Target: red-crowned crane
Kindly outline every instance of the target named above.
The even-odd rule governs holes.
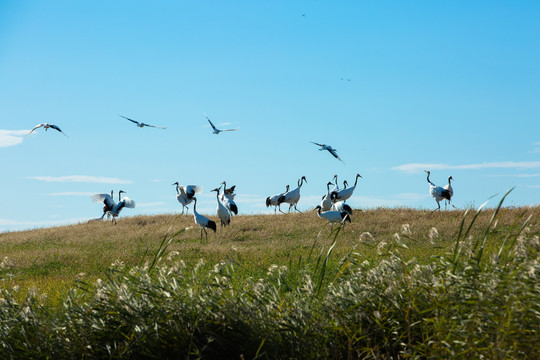
[[[331,194],[330,187],[333,183],[332,182],[328,182],[327,185],[327,192],[323,197],[320,205],[322,209],[322,211],[328,211],[331,209],[332,205],[331,197],[330,194]]]
[[[111,214],[107,214],[107,212],[112,210],[115,204],[113,197],[113,190],[111,190],[111,193],[109,197],[108,194],[95,194],[91,197],[94,202],[98,202],[103,201],[104,205],[103,210],[103,215],[98,220],[102,220],[106,214],[108,215],[109,218]],[[95,195],[96,197],[98,195],[102,195],[98,198],[94,199]],[[98,219],[93,219],[96,220]]]
[[[223,204],[220,199],[220,188],[217,188],[210,191],[216,191],[217,205],[217,210],[216,208],[218,218],[219,218],[221,223],[221,227],[229,225],[230,221],[230,215],[229,211]]]
[[[289,213],[290,211],[293,206],[296,211],[300,212],[297,208],[297,204],[300,199],[300,190],[302,186],[304,181],[307,183],[306,177],[302,175],[302,178],[298,180],[298,187],[295,189],[286,193],[279,198],[278,201],[278,205],[279,205],[284,202],[288,203],[289,205]]]
[[[233,201],[236,195],[235,193],[234,193],[236,185],[231,186],[233,187],[227,188],[226,185],[226,181],[224,181],[221,183],[224,187],[224,190],[222,194],[222,196],[226,196]]]
[[[142,128],[146,126],[147,127],[151,127],[161,129],[166,129],[166,127],[162,127],[148,124],[131,119],[122,115],[119,115],[119,116],[124,118],[135,124],[139,127]]]
[[[238,213],[238,208],[236,204],[233,199],[229,196],[225,194],[222,194],[221,197],[221,201],[222,201],[224,206],[225,206],[230,213],[234,213],[236,216]],[[220,185],[224,185],[224,181],[223,183]]]
[[[220,132],[227,131],[238,131],[239,129],[240,128],[230,129],[220,129],[216,128],[212,122],[211,121],[206,114],[203,114],[210,124],[213,130],[213,134],[214,134],[218,135]]]
[[[451,198],[449,191],[443,188],[432,183],[429,179],[430,175],[430,171],[424,170],[427,174],[427,182],[429,183],[430,187],[430,194],[435,200],[437,202],[438,208],[433,210],[432,213],[437,210],[441,211],[440,210],[440,203],[438,203],[444,199],[448,200],[452,199]]]
[[[283,212],[280,208],[280,204],[278,203],[278,199],[282,196],[286,194],[289,190],[289,186],[287,183],[286,187],[286,191],[282,193],[273,195],[266,198],[266,205],[267,207],[272,206],[274,206],[274,210],[278,209],[279,207],[279,211],[283,213]]]
[[[332,205],[332,210],[342,212],[346,212],[350,215],[352,215],[353,211],[351,207],[347,204],[342,201],[340,201],[333,204]]]
[[[447,206],[447,204],[449,204],[453,206],[454,208],[456,207],[452,204],[451,203],[451,199],[453,196],[453,189],[451,185],[451,181],[454,180],[452,176],[451,175],[448,179],[448,184],[443,187],[443,189],[447,190],[450,196],[450,199],[446,200],[445,201],[445,210]]]
[[[337,149],[334,149],[332,146],[324,144],[321,144],[311,141],[312,143],[317,145],[320,146],[320,151],[326,150],[333,156],[340,161],[343,162],[340,158],[337,153]]]
[[[345,226],[345,222],[347,221],[351,222],[350,216],[347,212],[331,211],[321,212],[321,206],[319,205],[313,210],[318,210],[318,215],[319,217],[327,220],[331,225],[331,232],[333,229],[333,224],[335,223],[339,223],[343,224],[343,228]]]
[[[333,202],[344,201],[345,201],[351,197],[357,185],[358,178],[362,178],[361,174],[357,174],[354,186],[337,191],[333,191],[331,195],[332,197]],[[345,183],[344,184],[346,187]]]
[[[106,211],[108,215],[112,215],[113,218],[112,221],[115,226],[117,222],[117,218],[120,212],[124,207],[129,208],[135,208],[136,204],[133,200],[126,196],[121,199],[121,194],[126,192],[121,190],[118,192],[119,198],[119,202],[114,204],[114,201],[109,194],[95,194],[91,197],[94,202],[103,202],[107,206],[113,205],[112,206],[111,210]]]
[[[67,136],[57,125],[45,123],[43,123],[35,126],[26,136],[30,135],[33,131],[41,127],[42,127],[47,131],[49,127],[63,134],[67,137]]]
[[[184,208],[187,209],[186,212],[187,213],[189,209],[186,207],[193,201],[194,195],[202,192],[202,188],[198,186],[194,185],[189,185],[185,186],[179,185],[179,182],[176,182],[171,185],[176,185],[177,197],[178,202],[182,205],[182,216],[184,213]]]
[[[215,233],[217,228],[215,222],[200,214],[196,211],[196,205],[197,201],[196,197],[193,198],[194,204],[194,208],[193,210],[195,223],[200,226],[201,232],[201,237],[200,239],[202,244],[202,235],[203,231],[204,231],[206,238],[206,242],[207,240],[207,233],[206,228],[211,228]]]

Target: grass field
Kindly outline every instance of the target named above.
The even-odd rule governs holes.
[[[191,215],[142,216],[120,219],[116,226],[103,222],[0,234],[2,297],[1,356],[14,358],[33,357],[40,353],[56,358],[105,358],[290,358],[526,358],[539,357],[540,305],[539,265],[540,207],[532,208],[500,208],[481,211],[445,211],[433,213],[411,209],[378,209],[354,212],[352,224],[331,234],[329,225],[314,212],[295,214],[235,216],[230,226],[208,235],[208,242],[201,243],[199,230]]]

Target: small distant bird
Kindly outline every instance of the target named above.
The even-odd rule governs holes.
[[[443,187],[443,188],[449,192],[450,198],[454,197],[453,196],[453,189],[451,185],[451,180],[454,180],[452,176],[451,175],[448,179],[448,184]],[[448,203],[449,204],[453,206],[454,208],[456,207],[452,204],[451,203],[451,199],[447,199],[449,200],[445,200],[445,210]]]
[[[111,209],[106,211],[106,215],[112,215],[113,218],[112,221],[115,226],[117,222],[117,218],[120,212],[124,207],[129,208],[135,208],[136,204],[133,200],[126,196],[121,199],[121,194],[126,192],[121,190],[118,192],[119,198],[119,202],[115,203],[111,196],[108,194],[95,194],[91,197],[94,202],[102,202],[105,204],[104,211],[106,207]],[[102,216],[102,219],[105,214]]]
[[[337,149],[334,149],[332,146],[324,144],[320,144],[313,141],[311,141],[312,143],[317,145],[321,147],[319,150],[321,151],[326,150],[331,154],[337,159],[342,162],[344,161],[339,157],[337,153]]]
[[[221,228],[230,224],[230,214],[229,210],[225,207],[220,199],[220,188],[217,188],[210,191],[216,191],[217,203],[217,210],[216,208],[218,218],[220,219],[221,224]]]
[[[220,129],[216,128],[212,122],[211,121],[206,114],[203,114],[204,116],[208,121],[213,129],[213,134],[217,134],[216,135],[223,131],[235,131],[239,130],[239,128],[233,129]]]
[[[331,225],[331,232],[333,229],[333,224],[336,223],[342,223],[344,228],[345,224],[346,221],[351,222],[350,215],[346,212],[333,211],[329,211],[321,212],[321,206],[319,205],[313,210],[318,210],[318,216],[327,220]]]
[[[430,193],[433,198],[434,198],[438,205],[438,208],[433,210],[432,213],[437,210],[441,211],[440,210],[440,203],[438,203],[444,199],[448,200],[452,199],[451,198],[450,192],[442,187],[436,185],[432,183],[429,179],[430,175],[430,171],[424,170],[427,174],[427,182],[429,183],[430,187]]]
[[[202,235],[203,231],[204,231],[206,238],[206,242],[207,240],[207,233],[205,228],[209,228],[216,232],[217,227],[215,222],[198,213],[196,210],[196,206],[197,200],[195,196],[193,199],[194,203],[194,207],[193,210],[195,223],[200,226],[201,232],[201,237],[200,239],[202,244]]]
[[[166,127],[161,127],[153,125],[148,124],[131,119],[122,115],[118,115],[121,117],[130,121],[138,126],[138,127],[142,128],[146,126],[147,127],[151,127],[161,129],[166,129]]]
[[[189,209],[186,207],[192,202],[195,195],[202,192],[202,188],[198,186],[194,185],[189,185],[185,186],[179,185],[179,182],[176,182],[171,185],[176,185],[177,197],[178,202],[182,205],[182,216],[184,213],[184,209],[186,209],[186,213]]]
[[[345,80],[350,82],[352,80],[349,78],[340,78],[340,80],[345,81]]]
[[[297,204],[300,199],[300,190],[302,186],[304,181],[307,183],[306,177],[302,175],[302,178],[298,180],[298,186],[295,190],[290,191],[279,197],[278,201],[278,205],[279,205],[284,202],[288,203],[289,205],[289,213],[290,211],[293,206],[296,211],[300,212],[297,208]]]
[[[45,131],[47,131],[49,127],[50,128],[54,129],[65,135],[67,138],[67,136],[58,126],[51,124],[46,123],[42,123],[35,126],[26,136],[30,135],[33,131],[41,127],[44,127]]]
[[[266,198],[266,205],[267,207],[272,206],[274,206],[274,210],[278,209],[279,207],[279,211],[283,213],[284,212],[280,209],[280,205],[278,202],[279,198],[289,192],[289,186],[287,183],[286,187],[286,191],[282,193],[273,195]]]
[[[358,178],[362,178],[361,174],[357,174],[354,186],[346,188],[347,184],[348,185],[345,180],[344,184],[345,188],[336,192],[337,191],[333,191],[331,195],[333,202],[341,201],[345,201],[351,197],[357,185]]]

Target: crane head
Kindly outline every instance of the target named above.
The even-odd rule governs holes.
[[[179,182],[176,182],[174,183],[170,186],[175,186],[173,185],[179,186]]]
[[[313,211],[320,210],[323,208],[319,205],[317,205],[314,209]]]
[[[359,178],[357,177],[364,178],[359,174],[357,174],[356,177]]]
[[[217,188],[216,188],[210,191],[216,191],[219,195],[220,189],[221,187]]]
[[[424,170],[429,176],[430,172],[431,171]]]

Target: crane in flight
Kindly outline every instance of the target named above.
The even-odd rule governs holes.
[[[231,129],[220,129],[216,128],[214,124],[212,122],[205,113],[204,116],[208,121],[213,129],[213,134],[214,134],[218,135],[220,132],[225,131],[235,131],[239,130],[239,128]]]
[[[135,124],[139,127],[142,128],[146,126],[147,127],[151,127],[161,129],[166,129],[166,127],[161,127],[153,125],[148,124],[131,119],[122,115],[118,115],[121,117],[128,120]]]
[[[310,141],[314,144],[320,146],[320,151],[326,150],[333,156],[340,161],[343,162],[343,160],[339,157],[337,153],[337,149],[334,149],[332,146],[324,144],[320,144],[313,141]]]
[[[45,131],[46,131],[50,128],[54,129],[65,135],[67,138],[67,135],[57,126],[53,124],[43,123],[35,126],[26,136],[30,135],[33,131],[41,127],[44,127]]]

